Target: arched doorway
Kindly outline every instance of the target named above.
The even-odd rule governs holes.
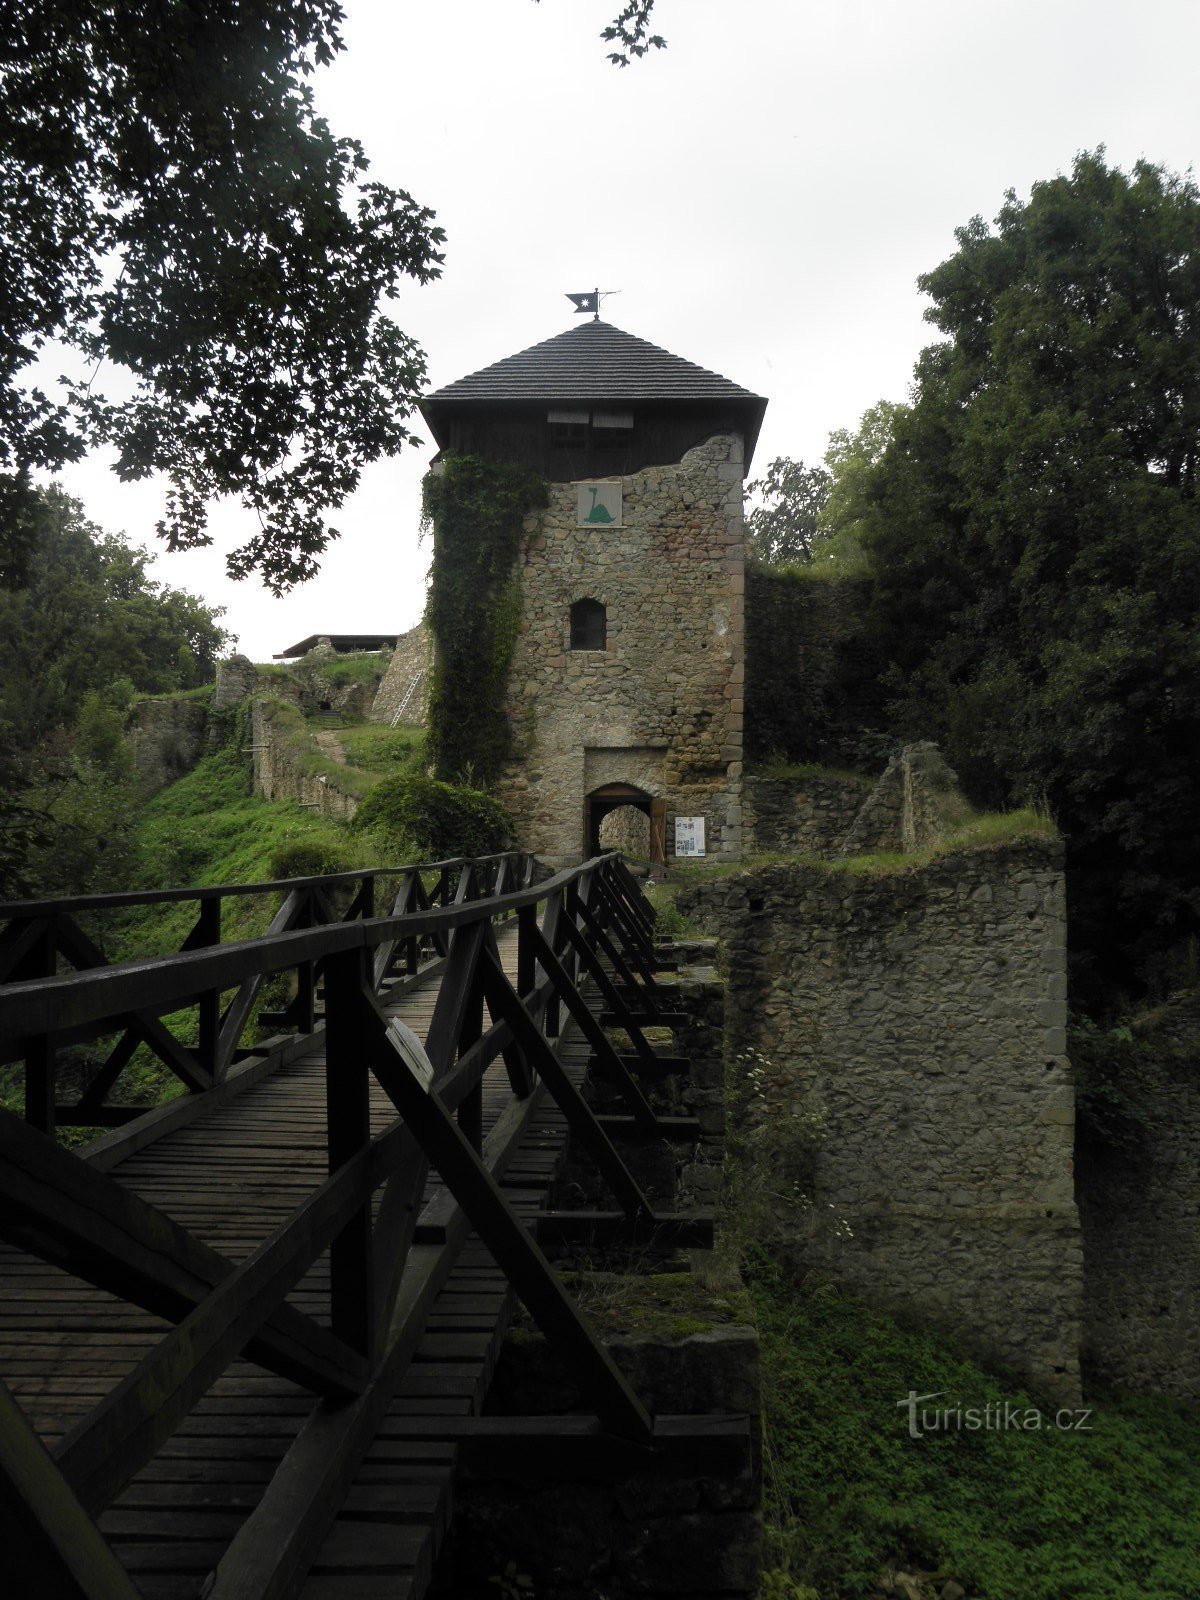
[[[666,801],[630,784],[613,783],[599,787],[586,797],[584,855],[587,860],[608,848],[627,848],[624,843],[605,844],[601,840],[601,828],[606,818],[631,810],[643,814],[647,820],[645,839],[648,847],[647,859],[652,876],[661,876],[664,870]],[[630,837],[632,830],[621,829],[622,837]]]

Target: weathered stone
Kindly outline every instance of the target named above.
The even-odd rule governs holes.
[[[790,1218],[773,1245],[798,1268],[832,1269],[874,1301],[931,1317],[977,1351],[1064,1400],[1078,1395],[1082,1268],[1078,1217],[1071,1192],[1073,1085],[1049,991],[1065,960],[1046,956],[1047,912],[1061,894],[1060,846],[1037,838],[939,859],[888,877],[826,869],[817,864],[779,863],[680,889],[678,908],[723,935],[728,977],[727,1048],[731,1058],[751,1047],[767,1058],[762,1077],[733,1091],[742,1129],[821,1112],[809,1219]]]
[[[392,723],[394,718],[406,724],[423,725],[427,717],[430,674],[432,666],[432,638],[422,622],[397,639],[387,670],[384,674],[370,708],[370,721]]]
[[[515,753],[497,788],[497,797],[513,812],[524,844],[556,866],[582,859],[585,798],[599,788],[623,783],[666,803],[665,854],[674,854],[675,815],[704,817],[709,856],[740,852],[741,714],[732,710],[730,690],[743,682],[742,511],[742,440],[721,434],[687,451],[680,462],[647,468],[622,479],[623,515],[619,529],[579,526],[576,483],[550,484],[550,507],[531,517],[519,562],[521,618],[506,696]],[[606,606],[607,640],[603,650],[570,649],[570,606],[585,597]],[[535,766],[541,776],[536,786],[524,781]]]
[[[130,713],[129,736],[133,750],[134,765],[140,786],[145,793],[152,793],[190,771],[204,753],[209,708],[204,701],[172,698],[142,700],[135,703]]]

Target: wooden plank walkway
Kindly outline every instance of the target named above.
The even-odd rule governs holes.
[[[304,1600],[397,1600],[423,1594],[452,1514],[454,1447],[402,1438],[405,1417],[470,1415],[480,1410],[513,1301],[506,1280],[482,1245],[471,1236],[435,1303],[419,1347],[302,1591]],[[217,1381],[159,1453],[99,1518],[100,1526],[147,1600],[181,1600],[198,1596],[230,1540],[254,1508],[315,1402],[308,1390],[241,1360]],[[317,1046],[223,1107],[125,1158],[112,1175],[234,1261],[243,1260],[325,1178],[327,1167],[324,1048]],[[0,1308],[0,1371],[45,1443],[51,1448],[158,1343],[171,1325],[48,1264],[0,1245],[0,1276],[7,1286]],[[566,1148],[566,1122],[551,1098],[544,1096],[502,1183],[518,1214],[530,1215],[543,1205]],[[438,991],[437,976],[389,1003],[388,1009],[424,1039]],[[289,1297],[292,1304],[327,1323],[329,1274],[325,1255]],[[511,1097],[507,1074],[498,1061],[484,1077],[484,1131],[490,1129]],[[394,1109],[378,1085],[372,1084],[372,1132],[394,1121]],[[577,1039],[564,1045],[563,1057],[577,1083],[590,1053]],[[516,928],[511,924],[497,936],[507,970],[515,970]],[[431,1178],[426,1202],[441,1191]]]

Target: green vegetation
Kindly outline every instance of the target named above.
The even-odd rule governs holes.
[[[511,847],[514,836],[513,823],[504,810],[487,793],[449,784],[417,773],[379,781],[356,813],[353,825],[356,831],[367,832],[391,850],[414,858],[443,859],[461,855],[489,855]]]
[[[267,702],[269,718],[275,736],[286,745],[290,757],[300,771],[311,776],[324,778],[329,786],[343,794],[359,799],[368,794],[378,780],[377,775],[342,762],[321,748],[313,738],[311,725],[299,708],[291,701],[280,699]],[[336,737],[342,743],[342,730],[338,730]]]
[[[128,708],[136,695],[180,693],[206,694],[226,635],[219,623],[220,613],[188,593],[168,589],[147,577],[147,556],[87,521],[78,502],[54,488],[25,496],[21,513],[23,557],[20,586],[0,586],[0,898],[116,888],[130,870],[134,847],[129,828],[134,801],[130,755],[121,737]]]
[[[1059,1431],[1054,1425],[1055,1407],[974,1362],[933,1333],[902,1325],[828,1284],[794,1286],[761,1260],[750,1274],[750,1291],[762,1343],[770,1565],[794,1587],[809,1584],[822,1600],[845,1600],[878,1592],[878,1576],[886,1568],[951,1575],[972,1595],[1001,1600],[1192,1600],[1200,1590],[1200,1559],[1195,1536],[1195,1507],[1200,1501],[1200,1417],[1164,1400],[1103,1397],[1090,1412],[1087,1431]],[[1040,1431],[938,1431],[911,1439],[903,1401],[910,1392],[939,1395],[928,1407],[979,1407],[1004,1401],[1045,1412]]]
[[[546,483],[533,471],[464,455],[446,454],[424,481],[422,527],[433,527],[436,555],[425,616],[438,646],[429,699],[427,749],[432,772],[445,781],[481,786],[495,779],[511,747],[511,728],[503,701],[519,620],[520,593],[515,566],[527,514],[547,504]]]
[[[775,865],[800,865],[820,872],[879,877],[907,874],[954,853],[997,848],[1024,840],[1059,838],[1057,827],[1046,812],[1029,806],[1006,812],[974,814],[933,843],[908,853],[882,851],[842,857],[831,857],[784,851],[756,854],[741,861],[678,862],[672,867],[672,888],[698,881],[712,881]]]
[[[809,761],[791,762],[778,755],[755,763],[747,773],[747,777],[792,781],[800,785],[807,781],[826,779],[855,785],[862,788],[865,795],[879,772],[869,774],[851,768],[831,766]]]
[[[1200,349],[1188,331],[1200,315],[1200,187],[1143,160],[1123,174],[1098,151],[1078,156],[1069,174],[1035,184],[1027,201],[1009,193],[992,228],[978,217],[957,231],[957,251],[920,281],[942,340],[921,354],[911,404],[891,407],[837,468],[827,510],[835,540],[852,541],[870,567],[869,630],[885,672],[890,727],[898,737],[935,737],[976,803],[993,807],[1038,800],[1049,806],[1066,838],[1075,999],[1102,1008],[1133,988],[1154,992],[1165,953],[1200,932],[1200,838],[1192,822],[1200,799],[1200,589]]]
[[[420,772],[424,763],[424,731],[421,727],[402,725],[390,728],[375,724],[363,724],[356,726],[338,727],[336,736],[345,753],[348,763],[361,771],[389,776],[405,772]]]

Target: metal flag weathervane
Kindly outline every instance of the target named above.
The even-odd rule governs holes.
[[[621,291],[600,291],[597,287],[594,291],[579,293],[567,293],[566,297],[572,301],[575,306],[577,313],[592,313],[595,320],[599,320],[599,308],[601,299]]]

